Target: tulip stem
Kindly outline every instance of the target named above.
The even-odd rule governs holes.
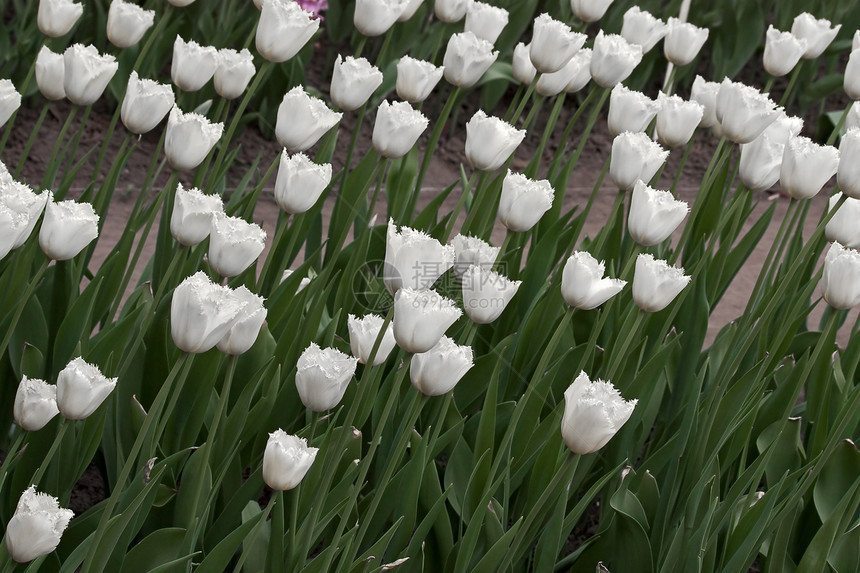
[[[515,127],[524,110],[527,103],[530,99],[535,90],[538,81],[541,76],[541,72],[537,72],[532,80],[514,112],[511,117],[509,123]]]
[[[48,111],[50,107],[50,103],[46,102],[43,106],[39,116],[33,128],[17,163],[14,173],[14,178],[18,179],[26,161],[29,155],[29,153],[37,137]]]
[[[354,58],[357,59],[360,57],[367,43],[368,37],[363,35],[360,35],[359,43],[354,51]]]
[[[620,369],[625,362],[628,348],[633,340],[638,335],[646,315],[645,311],[638,309],[635,309],[636,315],[633,325],[625,332],[622,344],[613,346],[612,359],[608,370],[607,379],[610,381],[614,380],[620,373]],[[620,385],[616,383],[616,386],[620,387]]]
[[[351,169],[351,165],[357,140],[367,108],[367,101],[359,109],[356,116],[356,122],[351,135],[348,149],[339,184],[339,195],[342,194],[345,184]]]
[[[65,434],[72,422],[72,421],[66,418],[63,418],[57,433],[49,450],[43,459],[40,465],[37,469],[31,481],[31,484],[38,485],[63,439]]]
[[[849,112],[851,108],[851,105],[848,105],[843,111],[826,142],[827,145],[833,145],[835,142],[845,124]]]
[[[35,274],[30,280],[23,295],[19,300],[18,304],[10,321],[6,326],[6,332],[0,344],[0,356],[4,355],[16,328],[25,307],[38,286],[41,279],[48,267],[50,261],[46,257]]]
[[[493,269],[501,272],[505,270],[504,259],[511,241],[515,233],[508,229],[506,234],[495,261],[493,265]]]
[[[762,294],[761,288],[766,281],[770,281],[771,274],[770,270],[776,260],[777,252],[781,251],[781,247],[788,229],[790,225],[789,221],[798,205],[798,200],[791,198],[787,207],[781,224],[773,241],[760,271],[758,274],[754,288],[752,290],[743,314],[745,315],[751,311],[757,304]]]
[[[460,93],[460,88],[455,87],[449,95],[444,107],[437,118],[426,148],[411,199],[410,204],[409,215],[413,211],[425,177],[437,145],[448,119]]]
[[[1,492],[6,479],[7,471],[13,460],[18,456],[20,447],[23,442],[26,435],[25,431],[19,427],[15,426],[17,434],[13,442],[8,448],[0,469],[0,492]]]
[[[483,171],[474,170],[469,178],[465,183],[462,190],[461,196],[454,208],[451,215],[443,237],[443,242],[447,242],[452,233],[458,217],[470,194],[472,195],[472,200],[475,201],[476,193],[472,193],[472,190],[475,186],[476,178],[478,178],[478,186],[480,189],[480,183],[483,179],[484,175]],[[465,218],[467,223],[470,218],[471,209]],[[466,229],[466,222],[462,228]]]
[[[780,101],[779,106],[784,107],[789,102],[790,98],[793,94],[793,91],[798,79],[800,74],[800,70],[802,69],[804,62],[802,59],[795,67],[793,71],[789,80],[789,83]]]
[[[78,110],[78,106],[73,106],[69,112],[65,121],[58,135],[51,153],[40,187],[44,189],[52,188],[57,170],[57,156],[62,145],[65,139],[65,136]]]

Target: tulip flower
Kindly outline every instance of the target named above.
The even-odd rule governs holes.
[[[814,59],[821,55],[830,44],[836,36],[841,28],[841,24],[831,28],[831,22],[826,19],[817,19],[811,14],[804,12],[795,17],[792,25],[791,32],[794,36],[807,42],[806,50],[803,56],[804,59]]]
[[[230,49],[221,49],[218,53],[218,64],[213,77],[213,81],[216,92],[222,97],[229,100],[236,99],[243,94],[256,71],[253,61],[253,55],[245,48],[241,52]]]
[[[437,344],[446,331],[463,314],[453,301],[441,296],[433,290],[417,290],[407,287],[397,290],[394,296],[394,316],[393,320],[395,340],[400,347],[413,354],[427,352]]]
[[[852,38],[852,42],[851,51],[857,50],[860,46],[860,30],[856,30]]]
[[[434,11],[436,18],[445,23],[454,23],[459,21],[465,17],[469,6],[472,0],[434,0]]]
[[[640,246],[654,246],[666,240],[675,230],[685,218],[689,210],[686,202],[675,199],[671,192],[653,189],[640,180],[636,182],[632,195],[628,218],[628,230],[631,236]]]
[[[615,85],[610,93],[609,102],[609,110],[607,122],[610,134],[614,137],[626,131],[633,132],[644,132],[656,115],[660,107],[658,103],[640,92],[631,90],[619,83]]]
[[[224,127],[224,123],[211,123],[209,119],[194,112],[184,113],[177,107],[173,107],[169,113],[164,144],[164,149],[169,163],[174,169],[182,171],[189,171],[200,165],[221,137]]]
[[[494,44],[509,21],[509,14],[507,10],[503,8],[494,6],[477,0],[472,0],[467,9],[465,19],[464,32],[473,32],[477,37]]]
[[[185,7],[193,3],[196,0],[168,0],[169,3],[174,6],[179,7]]]
[[[708,37],[709,33],[708,28],[700,28],[688,22],[684,22],[676,18],[668,18],[667,31],[664,41],[664,56],[672,63],[677,66],[683,66],[692,62],[700,51]]]
[[[5,79],[0,79],[0,128],[4,125],[20,106],[21,102],[21,95],[15,88],[11,80]]]
[[[37,16],[37,24],[39,29],[44,35],[55,38],[61,37],[68,33],[79,19],[83,12],[83,8],[82,4],[76,3],[72,0],[39,0]]]
[[[778,182],[785,145],[776,141],[766,133],[762,134],[751,142],[740,146],[739,176],[744,185],[749,189],[753,191],[761,192],[769,189]]]
[[[605,271],[605,266],[603,262],[599,262],[589,253],[585,251],[576,251],[568,258],[563,269],[561,288],[561,293],[566,303],[572,307],[582,310],[590,310],[596,308],[621,291],[627,283],[623,280],[604,277]]]
[[[562,69],[582,46],[587,38],[585,34],[573,32],[568,25],[551,17],[547,13],[543,13],[535,19],[532,39],[529,50],[530,57],[535,68],[542,73],[549,73],[556,72]]]
[[[570,0],[571,9],[576,17],[585,22],[595,22],[601,19],[607,11],[613,0]]]
[[[388,220],[385,259],[383,274],[383,281],[388,291],[393,294],[403,287],[408,287],[419,290],[431,287],[441,275],[453,266],[455,255],[454,246],[444,245],[424,232],[407,227],[398,228],[393,219]]]
[[[137,134],[147,133],[153,129],[161,122],[174,106],[175,99],[172,87],[168,84],[161,84],[152,80],[139,77],[136,71],[132,71],[129,78],[121,109],[122,122],[130,132]]]
[[[53,101],[59,100],[65,98],[64,77],[64,55],[52,52],[47,46],[43,45],[38,53],[35,65],[35,74],[37,85],[44,98]]]
[[[640,254],[636,260],[632,290],[633,300],[640,309],[647,312],[658,312],[668,306],[689,283],[692,277],[684,275],[684,269],[668,265],[667,261],[656,259],[651,254]]]
[[[656,126],[656,132],[658,141],[671,148],[681,147],[689,142],[696,128],[700,123],[704,113],[704,106],[693,100],[687,101],[676,95],[668,96],[661,92],[658,96],[658,108]]]
[[[845,127],[848,131],[852,128],[860,128],[860,106],[853,104],[848,107],[848,113],[845,122]]]
[[[292,489],[299,485],[312,465],[319,450],[308,446],[306,439],[293,435],[288,434],[281,429],[279,429],[269,435],[263,458],[262,474],[264,482],[272,489],[278,491],[284,491]]]
[[[430,62],[414,59],[405,54],[397,63],[397,73],[395,89],[399,98],[412,103],[419,103],[426,99],[441,79],[444,71],[442,66],[438,67]]]
[[[509,170],[502,183],[502,190],[497,214],[498,218],[510,231],[523,232],[530,230],[551,207],[554,197],[554,191],[551,184],[548,180],[532,180],[521,174],[514,173]]]
[[[376,366],[384,363],[397,343],[394,338],[393,325],[389,322],[380,342],[372,363],[370,361],[371,354],[384,322],[383,317],[375,314],[368,314],[361,318],[349,314],[347,324],[348,328],[351,352],[356,357],[360,363]]]
[[[302,86],[297,86],[286,93],[279,107],[275,129],[275,135],[280,144],[293,153],[306,150],[313,146],[322,136],[339,122],[342,117],[341,113],[330,110],[322,100],[308,95]]]
[[[451,391],[462,378],[474,365],[472,347],[464,345],[458,345],[450,338],[443,336],[433,348],[426,352],[413,355],[410,362],[410,379],[413,386],[425,396],[439,396]]]
[[[523,140],[526,134],[526,130],[519,130],[502,119],[486,115],[483,111],[479,109],[466,124],[466,130],[465,153],[470,165],[476,169],[484,171],[492,171],[502,166],[508,159]]]
[[[224,213],[224,207],[220,196],[215,194],[209,195],[202,193],[198,188],[184,189],[180,182],[176,190],[173,209],[170,222],[170,231],[175,240],[185,246],[193,246],[200,243],[210,235],[212,217]]]
[[[462,282],[463,306],[468,317],[477,324],[488,324],[496,320],[502,313],[521,285],[521,281],[512,281],[506,277],[490,269],[485,269],[480,266],[471,265],[463,275]]]
[[[573,73],[564,91],[569,94],[576,93],[585,87],[591,80],[590,66],[592,55],[592,50],[587,48],[582,48],[575,54],[567,64],[566,69],[572,69]]]
[[[66,49],[64,53],[64,72],[63,79],[66,96],[72,103],[83,106],[92,105],[102,94],[118,68],[116,60],[111,54],[100,55],[95,47],[91,45],[85,47],[80,44],[74,44]]]
[[[860,200],[848,197],[828,222],[825,227],[825,235],[828,241],[835,242],[852,249],[860,249],[860,227],[857,223],[860,219]],[[828,210],[833,210],[842,197],[842,193],[836,192],[829,200]]]
[[[595,38],[590,65],[590,72],[593,80],[601,87],[610,88],[627,78],[641,61],[643,53],[642,46],[631,44],[620,35],[611,34],[605,35],[601,29]]]
[[[74,512],[68,509],[60,508],[57,498],[45,493],[36,493],[35,485],[31,485],[20,497],[13,515],[6,526],[5,541],[8,553],[15,562],[26,563],[54,551],[59,544],[63,533],[74,516]]]
[[[514,49],[512,59],[512,73],[514,77],[520,84],[527,85],[531,84],[535,76],[537,71],[532,62],[529,54],[530,50],[530,45],[519,42]]]
[[[298,360],[296,368],[295,383],[301,400],[305,407],[315,412],[322,412],[335,407],[341,401],[349,383],[355,372],[358,359],[347,355],[334,348],[321,349],[317,344],[311,343],[309,347],[304,350]]]
[[[454,247],[455,255],[455,261],[452,268],[454,275],[461,279],[470,266],[474,265],[486,268],[491,269],[498,258],[500,251],[500,247],[494,247],[479,238],[459,234],[451,240],[450,244]]]
[[[192,40],[185,42],[181,36],[177,35],[174,43],[171,70],[171,77],[174,84],[180,89],[187,92],[199,91],[214,75],[219,63],[218,50],[211,46],[202,46]]]
[[[638,133],[624,132],[614,138],[611,151],[609,175],[612,181],[621,189],[627,191],[632,190],[637,180],[649,182],[665,162],[670,152],[665,150],[657,143],[653,141],[644,133]]]
[[[99,368],[84,361],[81,357],[77,357],[68,363],[66,367],[58,374],[56,396],[58,409],[65,418],[72,420],[82,420],[90,416],[102,403],[114,389],[118,378],[108,378],[102,374]]]
[[[661,20],[655,17],[650,13],[641,9],[637,6],[633,6],[626,11],[623,17],[623,21],[621,35],[631,44],[638,45],[642,47],[643,54],[649,52],[659,41],[665,37],[668,31],[668,25]]]
[[[837,171],[837,182],[840,189],[849,197],[856,199],[860,199],[860,128],[856,127],[852,127],[842,136],[839,147],[840,159]]]
[[[264,59],[276,63],[287,61],[296,55],[319,29],[320,20],[315,18],[313,14],[306,11],[296,2],[292,0],[263,0],[261,13],[255,35],[255,41],[256,49]]]
[[[384,100],[379,106],[372,134],[372,143],[374,148],[381,156],[391,159],[396,159],[404,156],[414,147],[419,137],[426,129],[430,121],[419,111],[413,108],[409,103],[403,102],[390,103]]]
[[[604,446],[615,435],[631,416],[638,401],[634,399],[627,402],[610,382],[601,380],[591,381],[586,373],[582,371],[564,393],[565,405],[561,426],[561,431],[564,442],[573,453],[584,455],[595,452]]]
[[[406,0],[356,0],[353,21],[355,27],[362,35],[370,37],[380,36],[389,30],[398,19],[406,6]]]
[[[54,202],[52,197],[49,193],[39,236],[39,243],[42,250],[52,260],[68,260],[76,256],[91,242],[98,236],[99,217],[90,203],[67,200],[60,202]]]
[[[821,287],[824,299],[831,307],[842,310],[850,309],[860,304],[860,254],[857,250],[844,247],[839,242],[834,242],[829,249],[825,258],[821,280]]]
[[[120,48],[127,48],[138,44],[146,32],[153,25],[155,13],[153,10],[145,10],[141,7],[121,0],[112,0],[109,8],[106,28],[107,38],[112,44]]]
[[[719,121],[716,114],[717,98],[721,83],[705,81],[702,77],[697,75],[692,85],[690,99],[697,102],[703,106],[703,115],[699,125],[702,127],[712,127],[719,126]]]
[[[258,224],[250,223],[239,217],[232,217],[219,213],[212,216],[208,257],[210,266],[222,277],[231,277],[239,275],[254,263],[262,252],[265,246],[266,233]]]
[[[786,76],[797,64],[806,51],[807,43],[805,39],[796,37],[790,32],[783,32],[770,25],[767,31],[763,59],[763,64],[767,72],[774,77]]]
[[[545,97],[554,97],[561,93],[566,91],[571,82],[580,76],[583,66],[572,57],[561,69],[555,72],[542,74],[539,78],[536,84],[535,89],[539,94]],[[590,75],[588,75],[586,82],[590,79]]]
[[[449,40],[443,60],[444,76],[449,83],[460,88],[469,88],[479,81],[484,74],[495,61],[498,56],[498,51],[493,51],[493,44],[477,37],[474,33],[468,32],[453,34]]]
[[[830,178],[836,174],[839,163],[839,151],[833,146],[816,144],[808,137],[797,136],[789,139],[784,151],[780,172],[780,185],[790,196],[796,199],[807,199],[816,195]]]
[[[364,58],[355,58],[349,56],[344,60],[339,54],[335,61],[330,90],[331,99],[338,107],[345,111],[351,111],[359,108],[370,98],[383,81],[383,73]]]
[[[717,95],[716,106],[716,117],[720,123],[722,132],[729,140],[740,144],[749,143],[757,137],[772,123],[779,117],[782,110],[766,95],[751,87],[738,82],[733,82],[726,78],[721,84]]]
[[[853,50],[849,56],[844,73],[843,82],[843,86],[846,93],[852,100],[856,100],[860,99],[860,50]]]
[[[227,354],[235,356],[247,352],[256,342],[259,332],[267,316],[267,310],[263,304],[265,300],[242,285],[233,291],[234,298],[245,303],[231,327],[220,341],[216,345],[219,350]]]
[[[16,423],[23,429],[27,431],[39,431],[59,413],[57,402],[57,387],[42,380],[29,378],[24,375],[17,389],[13,409],[13,416]],[[12,455],[12,452],[7,452],[7,455]]]
[[[306,288],[310,283],[311,279],[307,277],[303,277],[300,281],[298,288],[296,289],[296,293],[300,292]],[[282,274],[279,283],[281,283],[294,273],[294,271],[290,269],[286,269]]]
[[[404,0],[404,4],[400,15],[397,20],[397,22],[405,22],[412,18],[412,17],[417,11],[423,3],[424,0]]]
[[[783,145],[787,144],[790,138],[799,135],[803,127],[803,120],[798,117],[793,117],[787,116],[784,112],[780,111],[777,119],[773,122],[764,130],[763,134],[767,134],[772,140]]]
[[[198,272],[182,281],[174,290],[171,303],[171,333],[173,341],[180,350],[191,353],[203,353],[214,347],[231,329],[247,302],[234,296],[231,288],[213,283],[203,271]]]
[[[50,195],[48,190],[36,195],[28,185],[13,180],[7,172],[8,180],[0,181],[0,260],[6,257],[9,252],[23,245],[29,237],[45,207]]]
[[[316,204],[322,194],[329,185],[332,177],[332,164],[316,164],[303,153],[298,153],[290,157],[286,149],[282,153],[274,190],[274,197],[279,207],[287,213],[296,214],[307,212]]]

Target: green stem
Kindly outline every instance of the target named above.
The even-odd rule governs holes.
[[[8,449],[5,457],[0,468],[0,491],[1,493],[7,475],[7,471],[10,466],[12,461],[17,457],[20,448],[27,434],[24,430],[17,426],[15,426],[16,430],[16,435],[15,439]]]
[[[410,206],[414,209],[414,205],[417,201],[417,197],[420,192],[425,177],[437,145],[451,112],[460,93],[460,88],[454,88],[450,94],[446,103],[436,120],[435,124],[427,145],[419,172],[416,181]]]
[[[485,176],[485,173],[474,170],[463,188],[461,196],[456,204],[451,216],[443,238],[444,241],[447,241],[453,231],[458,216],[472,190],[475,186],[476,176],[478,179],[478,189]],[[472,195],[474,201],[477,194],[477,190]],[[467,214],[467,223],[470,219],[469,214]],[[463,228],[466,228],[465,222]],[[470,215],[473,210],[470,210]]]
[[[804,63],[802,59],[795,67],[792,73],[790,78],[789,83],[780,101],[779,106],[784,107],[789,102],[790,98],[793,94],[794,87],[795,87],[800,74],[800,70],[802,69]]]
[[[37,137],[45,118],[50,106],[50,105],[47,101],[43,106],[41,112],[20,156],[14,172],[14,178],[18,179],[26,161],[29,156],[29,153]]]
[[[360,37],[358,45],[354,51],[354,58],[358,59],[361,55],[366,45],[368,40],[367,36],[360,35]]]
[[[633,326],[625,333],[624,338],[621,344],[613,347],[613,354],[607,376],[608,381],[614,380],[620,372],[621,368],[626,361],[628,349],[633,339],[637,337],[641,328],[642,323],[645,317],[645,312],[636,308],[636,317]]]
[[[61,422],[59,430],[49,450],[41,462],[31,481],[31,484],[38,485],[51,461],[62,441],[65,434],[72,422],[71,420],[64,418]]]
[[[0,344],[0,356],[4,355],[19,321],[25,307],[30,298],[38,286],[41,279],[48,267],[50,260],[46,258],[40,266],[35,275],[31,278],[23,295],[20,299],[10,322],[7,326],[6,332]]]
[[[66,134],[78,110],[78,106],[73,106],[67,116],[66,120],[61,129],[54,144],[43,179],[41,183],[41,188],[53,188],[54,181],[56,173],[59,150],[64,142]]]
[[[751,311],[757,304],[761,290],[762,285],[770,281],[771,273],[771,268],[776,261],[777,252],[781,251],[781,247],[790,224],[790,220],[798,206],[798,201],[793,198],[790,201],[776,235],[767,254],[761,269],[757,277],[755,285],[751,292],[743,314],[745,315]]]
[[[540,72],[537,72],[534,77],[511,117],[510,121],[508,123],[515,126],[519,120],[524,110],[527,103],[531,98],[541,74]]]

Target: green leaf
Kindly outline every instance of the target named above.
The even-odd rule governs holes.
[[[185,533],[185,529],[179,528],[165,528],[154,531],[138,543],[126,554],[122,567],[122,571],[132,573],[138,572],[142,573],[150,571],[160,566],[170,563],[179,552]]]

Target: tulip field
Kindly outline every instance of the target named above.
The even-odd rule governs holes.
[[[0,572],[358,573],[369,572],[858,573],[860,562],[860,108],[860,15],[856,1],[517,0],[0,0]]]

